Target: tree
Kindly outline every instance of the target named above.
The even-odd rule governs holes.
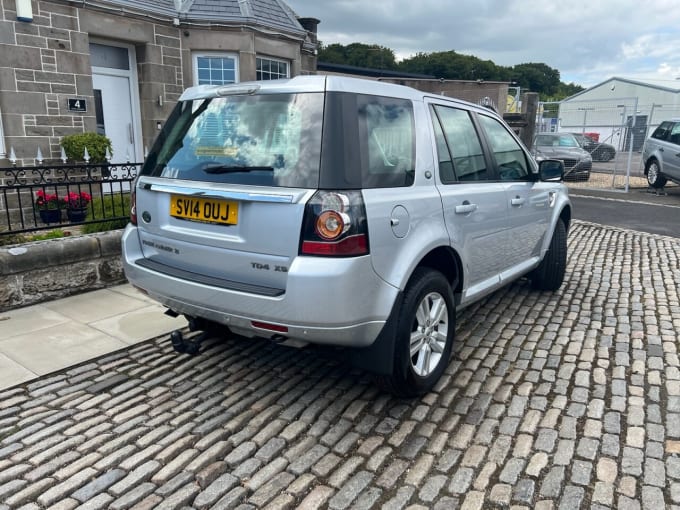
[[[352,43],[346,46],[339,44],[333,44],[321,47],[318,56],[319,61],[330,63],[349,65],[377,69],[383,69],[392,70],[397,68],[395,57],[393,50],[379,45],[371,45],[360,43]]]
[[[546,95],[553,95],[557,93],[560,83],[560,74],[558,70],[551,68],[545,64],[541,63],[524,63],[512,67],[511,72],[514,80],[520,87]]]
[[[513,66],[499,66],[489,60],[483,60],[471,55],[463,55],[452,50],[439,52],[425,53],[421,52],[397,63],[393,50],[382,46],[359,43],[352,43],[348,45],[334,44],[322,47],[319,52],[319,61],[378,69],[399,70],[403,72],[428,75],[443,79],[501,81],[511,82],[525,90],[539,93],[542,100],[560,100],[584,89],[573,83],[565,84],[560,81],[560,72],[543,63],[524,63]]]

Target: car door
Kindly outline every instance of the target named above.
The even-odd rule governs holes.
[[[507,210],[504,183],[498,182],[490,166],[490,161],[484,153],[480,139],[469,112],[463,109],[441,104],[431,104],[430,109],[438,157],[438,177],[436,181],[442,201],[445,224],[453,247],[460,253],[464,266],[464,288],[461,305],[500,285],[500,274],[507,269],[506,259],[503,257]]]
[[[667,142],[663,144],[663,155],[662,170],[665,175],[674,179],[680,179],[680,122],[675,122],[671,128],[667,138]]]
[[[532,169],[533,163],[519,142],[504,124],[495,118],[478,113],[478,118],[490,150],[497,173],[502,183],[508,208],[508,226],[506,242],[503,253],[508,265],[502,277],[503,281],[511,279],[524,272],[538,260],[543,240],[550,225],[550,217],[549,208],[552,185],[536,181]]]

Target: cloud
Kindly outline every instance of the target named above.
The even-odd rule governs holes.
[[[300,16],[312,16],[320,19],[319,38],[326,44],[360,42],[390,47],[398,57],[407,57],[416,53],[454,50],[507,66],[530,62],[541,62],[559,70],[563,81],[572,81],[586,86],[601,82],[614,75],[628,77],[647,75],[670,76],[680,68],[680,53],[676,53],[680,42],[680,10],[674,0],[649,0],[643,4],[632,0],[567,0],[558,3],[541,0],[458,0],[454,2],[439,0],[371,0],[286,0]]]

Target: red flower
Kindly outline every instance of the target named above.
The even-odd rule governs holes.
[[[83,208],[87,206],[91,200],[91,195],[85,192],[75,193],[77,192],[69,192],[67,200],[67,206],[72,209],[78,209]]]
[[[36,193],[35,205],[40,209],[59,209],[64,202],[64,200],[59,198],[57,194],[49,194],[42,190],[38,190]]]

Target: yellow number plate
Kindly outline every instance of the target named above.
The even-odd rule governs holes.
[[[197,221],[226,224],[238,224],[238,203],[234,201],[193,197],[194,196],[171,195],[170,211],[170,215],[177,218],[182,218]]]

